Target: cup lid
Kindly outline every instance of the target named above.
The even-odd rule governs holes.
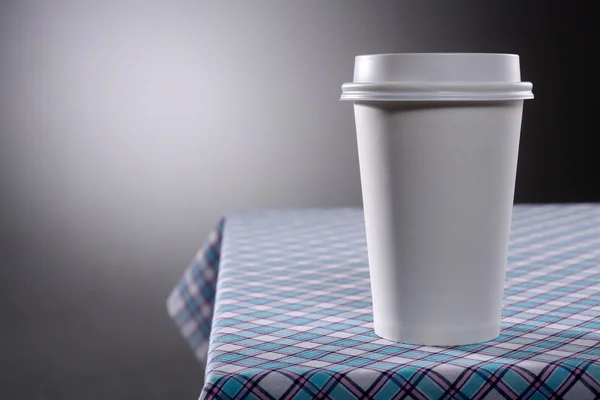
[[[533,99],[532,86],[531,82],[521,82],[519,56],[511,54],[475,53],[400,53],[392,54],[363,55],[355,57],[354,80],[342,85],[341,100],[360,101],[429,101],[452,100],[477,101]]]

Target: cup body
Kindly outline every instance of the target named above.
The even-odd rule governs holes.
[[[354,104],[372,293],[375,331],[381,337],[400,342],[435,345],[453,345],[488,341],[499,335],[500,319],[517,161],[523,100],[484,103],[366,104]]]

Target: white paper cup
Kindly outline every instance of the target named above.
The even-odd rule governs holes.
[[[516,171],[523,100],[533,98],[531,83],[520,81],[519,56],[505,54],[387,54],[356,57],[354,82],[343,84],[342,100],[354,101],[355,115],[372,293],[375,333],[383,338],[399,342],[428,345],[458,345],[488,341],[500,335],[500,321]]]

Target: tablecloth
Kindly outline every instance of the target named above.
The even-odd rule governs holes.
[[[284,210],[248,212],[228,215],[217,226],[167,300],[168,312],[199,359],[207,363],[202,399],[397,399],[600,399],[600,204],[575,204],[571,205],[520,205],[514,207],[502,321],[502,332],[498,339],[481,344],[450,347],[415,346],[389,342],[376,336],[372,329],[372,315],[363,215],[360,209]]]

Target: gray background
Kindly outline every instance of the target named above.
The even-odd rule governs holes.
[[[2,398],[53,399],[195,399],[201,390],[202,370],[165,314],[165,298],[220,215],[233,210],[273,207],[360,206],[360,184],[351,105],[337,102],[341,83],[351,80],[353,57],[362,53],[428,51],[513,52],[521,55],[523,80],[533,81],[536,100],[526,103],[516,196],[519,202],[600,200],[592,142],[588,82],[593,77],[585,55],[591,44],[591,12],[571,5],[558,9],[545,2],[411,1],[25,1],[3,1],[0,6],[0,387]]]

